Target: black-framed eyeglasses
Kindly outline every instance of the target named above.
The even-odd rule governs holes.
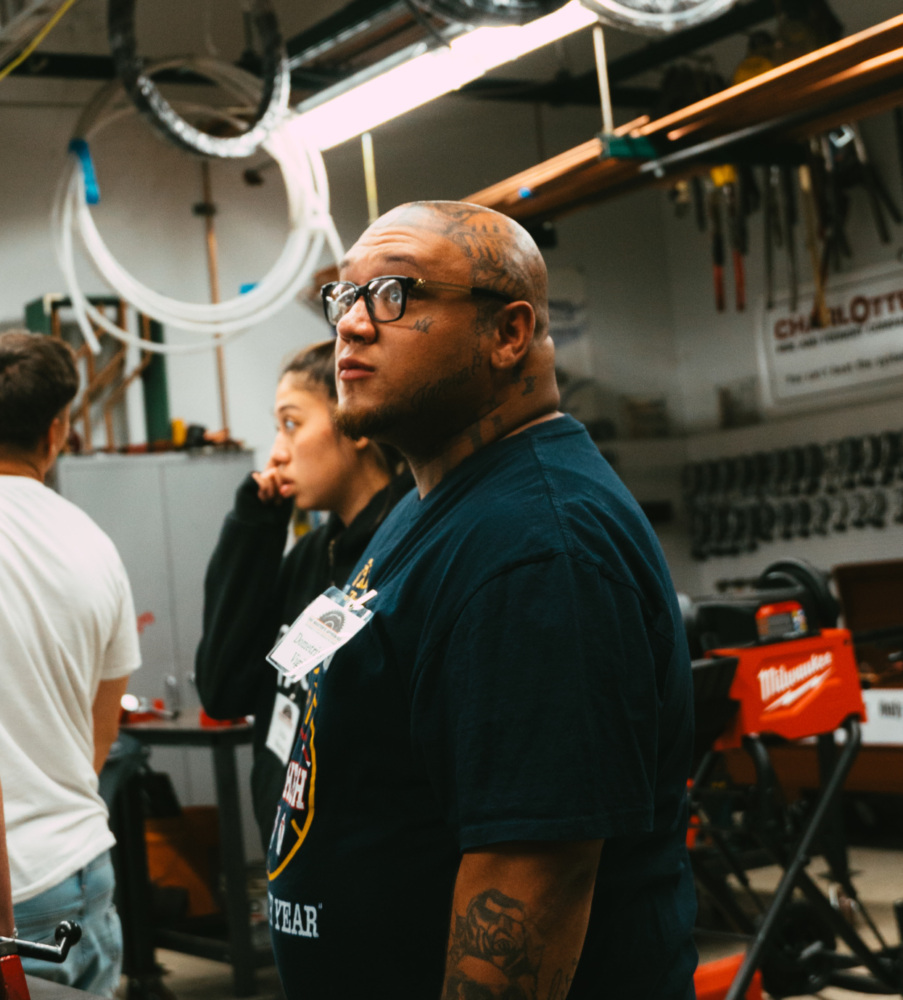
[[[438,289],[461,291],[473,296],[494,298],[506,303],[513,302],[512,298],[495,290],[478,286],[469,286],[403,276],[389,275],[373,278],[361,286],[347,280],[331,282],[321,287],[321,294],[326,320],[334,327],[348,313],[359,298],[363,297],[372,322],[389,323],[401,319],[405,312],[409,293]]]

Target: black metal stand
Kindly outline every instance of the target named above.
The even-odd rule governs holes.
[[[795,843],[789,844],[780,796],[780,788],[766,747],[758,737],[748,737],[743,740],[756,768],[757,782],[754,791],[756,834],[772,856],[784,868],[784,872],[752,938],[741,966],[724,1000],[742,1000],[775,937],[795,890],[801,892],[817,920],[846,944],[852,955],[839,955],[818,942],[814,945],[823,960],[825,982],[865,992],[885,995],[900,994],[903,980],[899,948],[872,950],[835,908],[805,870],[818,844],[828,860],[834,879],[856,899],[851,883],[838,810],[839,795],[862,743],[859,717],[850,715],[842,724],[847,736],[845,745],[838,748],[831,733],[819,738],[821,790],[813,809]],[[731,915],[745,928],[749,926],[749,919],[738,906]],[[844,971],[857,966],[864,966],[870,975],[859,975]],[[730,851],[724,846],[723,852],[730,863]],[[902,903],[898,910],[903,923]]]
[[[251,726],[211,727],[190,726],[179,721],[122,727],[145,745],[189,746],[208,747],[212,752],[219,823],[221,856],[225,886],[225,908],[228,927],[227,940],[152,924],[140,775],[128,779],[117,795],[111,810],[111,824],[117,839],[119,899],[124,941],[123,973],[129,978],[129,1000],[168,1000],[172,995],[160,980],[161,970],[153,954],[156,946],[232,964],[235,997],[252,996],[256,987],[255,969],[273,963],[271,950],[255,949],[251,938],[250,911],[235,754],[235,747],[251,741]]]

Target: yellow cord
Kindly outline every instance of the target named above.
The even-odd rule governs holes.
[[[65,14],[78,0],[66,0],[60,8],[38,33],[35,37],[15,59],[0,70],[0,81],[8,76],[30,56],[53,29]]]

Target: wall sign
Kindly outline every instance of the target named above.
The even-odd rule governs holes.
[[[800,294],[797,311],[790,311],[788,295],[778,297],[775,308],[763,311],[760,332],[760,361],[765,385],[772,404],[801,401],[818,394],[849,390],[903,377],[903,269],[876,275],[862,275],[834,281],[825,295],[831,322],[825,329],[813,328],[809,311],[813,303],[811,294]]]
[[[862,692],[868,719],[862,726],[862,740],[864,744],[903,745],[903,691],[896,689],[873,688]]]

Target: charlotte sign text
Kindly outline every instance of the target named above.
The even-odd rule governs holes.
[[[903,271],[898,270],[893,274],[838,283],[825,295],[831,322],[824,328],[814,327],[808,309],[812,302],[811,296],[800,296],[798,312],[790,312],[786,300],[779,301],[774,309],[765,311],[762,333],[763,358],[771,397],[776,402],[786,402],[804,398],[813,394],[854,388],[861,385],[903,376]]]

